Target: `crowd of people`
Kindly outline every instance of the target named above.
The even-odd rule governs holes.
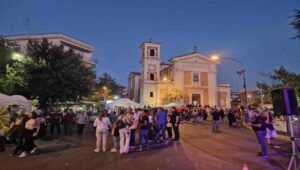
[[[173,107],[166,110],[160,107],[156,108],[133,109],[131,108],[120,109],[118,112],[105,110],[101,111],[95,119],[93,125],[95,130],[96,142],[96,147],[93,152],[105,152],[110,149],[110,152],[118,152],[122,154],[126,154],[132,151],[138,151],[150,149],[153,144],[164,144],[168,145],[172,143],[180,140],[179,126],[181,122],[189,122],[193,123],[206,124],[208,117],[211,117],[212,132],[216,133],[220,132],[219,123],[227,117],[230,128],[238,126],[238,121],[244,121],[245,113],[242,109],[220,109],[200,106],[198,107],[181,107],[180,109]],[[61,128],[63,128],[64,135],[71,136],[74,129],[77,128],[77,134],[80,138],[84,133],[86,126],[91,120],[87,113],[83,111],[75,112],[71,109],[66,109],[62,111],[53,108],[49,114],[39,114],[34,111],[30,114],[25,114],[25,110],[21,110],[19,114],[15,114],[10,121],[9,138],[9,142],[16,145],[15,150],[9,155],[12,156],[26,157],[29,153],[33,154],[37,149],[34,140],[38,138],[43,138],[48,136],[52,137],[61,135]],[[254,108],[248,112],[251,117],[247,123],[252,127],[256,134],[257,139],[261,147],[262,151],[258,153],[258,156],[267,157],[267,144],[272,144],[271,139],[276,137],[277,135],[273,125],[274,120],[269,110],[259,110]],[[0,139],[0,151],[5,151],[4,142],[6,139],[2,136]],[[111,139],[114,147],[108,149],[108,142]],[[136,135],[138,135],[138,139],[136,142]]]
[[[93,152],[98,152],[102,149],[103,153],[107,151],[107,147],[109,130],[110,128],[111,130],[114,147],[109,151],[114,152],[120,152],[121,154],[125,154],[131,151],[140,151],[146,149],[150,149],[150,143],[163,143],[168,144],[179,141],[179,132],[180,116],[175,107],[172,107],[168,110],[164,110],[163,108],[143,109],[135,109],[134,111],[130,107],[124,110],[120,110],[119,114],[114,122],[111,122],[108,116],[108,112],[105,110],[101,112],[94,122],[94,126],[96,129],[96,148]],[[136,134],[138,134],[138,143],[136,148]],[[173,136],[173,131],[174,133],[174,139]]]

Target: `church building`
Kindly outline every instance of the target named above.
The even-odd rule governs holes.
[[[217,84],[217,63],[208,57],[198,53],[196,51],[186,54],[173,57],[168,60],[168,63],[162,63],[160,57],[160,43],[156,43],[149,41],[151,42],[145,42],[140,46],[142,54],[140,62],[140,72],[130,72],[128,78],[128,94],[130,99],[143,105],[150,106],[163,106],[172,103],[176,103],[179,105],[186,105],[191,104],[196,105],[229,108],[230,106],[230,88],[229,84]]]

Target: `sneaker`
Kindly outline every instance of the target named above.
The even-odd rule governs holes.
[[[148,147],[150,146],[148,146],[143,147],[147,150],[151,149]]]
[[[98,153],[100,150],[99,149],[95,149],[94,152]]]
[[[143,150],[141,146],[137,151],[142,151]]]
[[[116,148],[113,148],[109,151],[113,153],[114,153],[118,151]]]
[[[102,151],[104,152],[108,151],[106,150],[106,149]]]
[[[135,146],[130,146],[130,149],[133,149],[131,150],[135,149]]]
[[[22,158],[27,156],[27,153],[26,152],[22,152],[19,156],[19,158]]]
[[[29,152],[32,154],[34,154],[38,148],[36,147],[34,148]]]

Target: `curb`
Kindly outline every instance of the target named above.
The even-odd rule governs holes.
[[[242,124],[242,128],[246,131],[250,133],[254,133],[251,127],[246,124],[243,122]],[[290,137],[288,136],[278,134],[277,138],[283,140],[287,141],[291,141]]]

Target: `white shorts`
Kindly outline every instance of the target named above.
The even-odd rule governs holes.
[[[272,138],[276,138],[277,136],[277,132],[275,130],[271,130],[268,128],[266,128],[267,133],[266,134],[266,138],[269,138],[267,139]]]

